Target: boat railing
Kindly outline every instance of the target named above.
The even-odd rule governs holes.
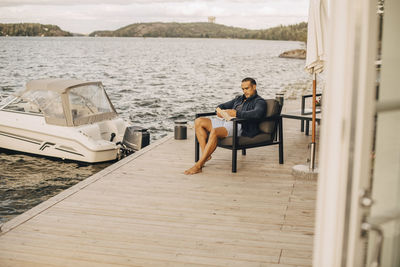
[[[6,106],[16,98],[15,96],[11,95],[6,96],[0,95],[0,110],[4,108]]]

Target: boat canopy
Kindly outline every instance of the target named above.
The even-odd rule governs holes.
[[[117,114],[105,91],[101,82],[90,82],[74,79],[44,79],[29,81],[26,85],[26,89],[16,96],[36,105],[44,115],[47,123],[62,126],[77,126],[115,118]]]
[[[48,91],[52,91],[60,93],[64,93],[70,88],[76,86],[80,86],[86,84],[93,84],[100,83],[101,85],[101,82],[89,82],[81,80],[75,79],[65,79],[49,78],[51,79],[46,79],[32,80],[27,82],[25,91],[41,91],[45,90]]]

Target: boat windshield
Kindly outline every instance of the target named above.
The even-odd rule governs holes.
[[[115,114],[114,110],[112,107],[104,89],[100,84],[90,84],[71,88],[68,92],[69,101],[70,107],[72,113],[72,117],[74,125],[78,125],[87,123],[92,122],[95,117],[97,121],[103,114],[106,117],[111,114]]]

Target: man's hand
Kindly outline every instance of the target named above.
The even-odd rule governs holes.
[[[218,106],[216,109],[216,113],[218,117],[223,118],[223,117],[220,112],[222,111]]]
[[[221,118],[225,117],[221,114],[221,112],[225,112],[231,117],[236,118],[236,110],[232,109],[229,109],[223,110],[218,107],[216,109],[217,116]]]
[[[229,109],[225,110],[230,116],[236,118],[236,110],[232,109]]]

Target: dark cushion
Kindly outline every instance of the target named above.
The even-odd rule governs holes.
[[[275,99],[268,99],[266,100],[267,106],[266,117],[270,117],[275,115],[279,115],[280,111],[279,104]],[[259,128],[263,133],[270,134],[274,132],[275,126],[275,122],[273,121],[264,121],[259,124]]]
[[[242,136],[238,137],[239,145],[249,145],[261,143],[266,142],[272,142],[272,134],[261,133],[252,138]],[[218,145],[221,146],[232,146],[233,142],[233,137],[225,137],[227,138],[219,139],[218,140]]]
[[[266,100],[267,108],[266,113],[266,117],[270,117],[279,114],[279,102],[274,99],[268,99]]]

